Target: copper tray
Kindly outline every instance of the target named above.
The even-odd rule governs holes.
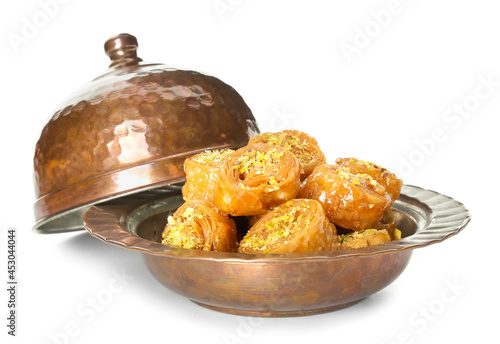
[[[207,308],[232,314],[269,317],[306,315],[332,311],[349,306],[382,289],[395,280],[403,271],[410,260],[413,249],[440,242],[460,232],[470,220],[470,214],[464,205],[445,195],[413,186],[404,185],[400,197],[392,208],[403,237],[398,241],[363,249],[301,254],[267,254],[257,255],[199,251],[165,246],[158,243],[167,218],[183,202],[179,192],[172,188],[155,190],[105,203],[92,207],[84,217],[85,228],[94,236],[106,242],[143,252],[146,264],[154,276],[169,289],[186,297]]]

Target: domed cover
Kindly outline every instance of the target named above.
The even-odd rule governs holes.
[[[107,40],[105,48],[112,61],[108,72],[92,81],[65,102],[44,127],[36,147],[34,162],[35,187],[37,200],[35,204],[36,229],[43,232],[55,232],[83,228],[82,215],[86,207],[101,201],[149,189],[184,181],[183,161],[188,157],[208,149],[237,148],[245,145],[258,130],[254,117],[242,98],[233,88],[214,77],[193,71],[179,70],[160,64],[145,64],[136,56],[137,42],[132,35],[122,34]]]

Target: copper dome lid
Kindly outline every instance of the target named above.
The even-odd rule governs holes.
[[[34,176],[37,201],[34,206],[36,223],[33,229],[45,233],[65,231],[83,228],[83,215],[91,204],[154,188],[174,189],[173,185],[184,182],[183,162],[187,157],[208,149],[237,148],[245,145],[250,137],[258,133],[257,124],[249,108],[241,97],[234,89],[217,78],[193,71],[175,69],[162,64],[146,64],[135,54],[138,46],[136,38],[128,34],[121,34],[109,39],[105,44],[105,51],[112,61],[107,72],[87,84],[62,105],[45,126],[37,143],[34,160]]]

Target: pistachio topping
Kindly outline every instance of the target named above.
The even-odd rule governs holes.
[[[352,233],[347,234],[343,234],[338,236],[340,244],[344,243],[357,239],[363,238],[371,234],[373,234],[377,232],[377,230],[375,229],[367,229],[363,231],[356,231]]]
[[[251,235],[247,235],[240,243],[240,247],[243,247],[260,250],[264,251],[272,247],[274,243],[286,241],[288,238],[303,227],[309,225],[312,220],[313,216],[310,212],[305,214],[304,211],[310,207],[309,204],[304,204],[292,205],[292,201],[288,201],[282,206],[276,209],[273,217],[265,222],[255,231]]]
[[[174,246],[194,249],[199,243],[191,236],[185,235],[184,230],[188,227],[195,225],[195,220],[203,218],[203,214],[196,213],[194,208],[188,206],[182,214],[177,214],[180,218],[176,220],[172,215],[168,216],[166,231],[163,232],[162,237],[162,244],[166,244]]]
[[[374,170],[378,170],[382,172],[384,178],[387,177],[388,173],[387,174],[388,170],[387,169],[381,166],[375,164],[371,162],[365,160],[361,160],[353,158],[351,158],[350,157],[349,162],[354,163],[358,165],[363,165],[368,168],[368,171],[371,172]]]
[[[290,151],[299,159],[302,164],[308,164],[316,158],[312,150],[309,142],[305,139],[301,140],[301,138],[297,136],[285,131],[286,132],[270,133],[264,133],[260,135],[265,139],[267,144],[274,146],[280,146]]]
[[[182,230],[182,226],[178,225],[177,226],[173,226],[169,228],[168,232],[163,234],[162,244],[186,248],[194,249],[197,245],[197,241],[193,237],[184,235]]]
[[[223,163],[229,155],[233,152],[235,152],[231,149],[224,149],[222,150],[218,150],[206,151],[202,153],[195,155],[192,159],[196,162],[200,164],[207,165],[217,165]]]
[[[233,168],[237,173],[240,180],[239,185],[242,189],[246,188],[244,181],[248,178],[252,178],[260,176],[267,177],[261,184],[265,183],[270,186],[268,191],[276,190],[280,187],[278,185],[281,180],[277,178],[280,172],[279,163],[285,152],[276,148],[274,148],[267,151],[262,151],[254,149],[250,149],[236,158]]]
[[[394,240],[400,240],[402,237],[402,233],[399,229],[395,228],[397,229],[394,229],[394,234],[393,232]]]
[[[382,189],[382,187],[373,177],[368,174],[364,173],[359,173],[355,174],[351,173],[349,167],[339,167],[336,171],[340,178],[345,179],[349,181],[354,185],[360,185],[371,188],[375,191]]]

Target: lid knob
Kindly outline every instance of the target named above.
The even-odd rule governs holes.
[[[104,48],[107,55],[111,59],[112,63],[108,67],[117,67],[115,68],[136,65],[143,60],[137,56],[137,52],[138,44],[136,37],[132,35],[125,33],[120,34],[109,38],[105,43]]]

